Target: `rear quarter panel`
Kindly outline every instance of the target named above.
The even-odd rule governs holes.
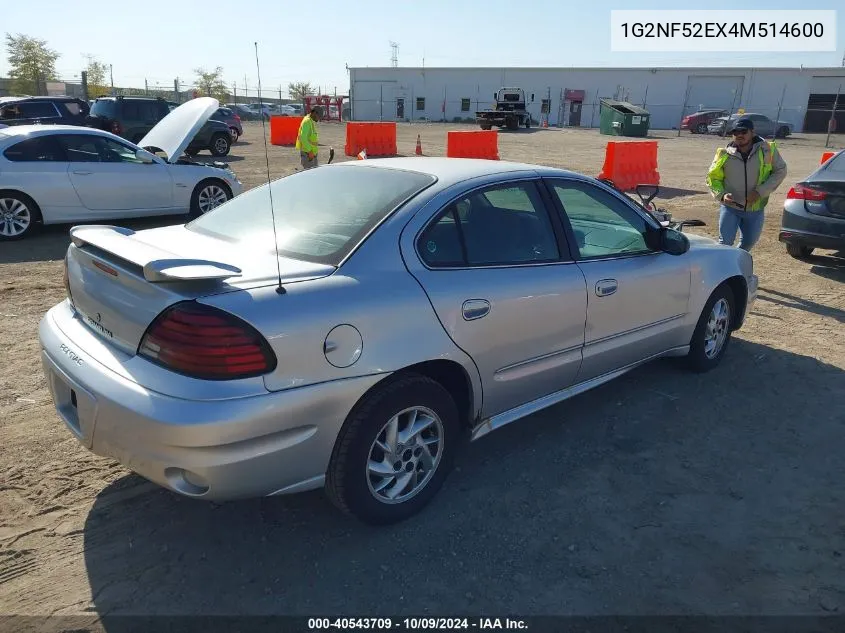
[[[202,301],[234,313],[247,320],[267,337],[278,359],[277,370],[264,377],[267,390],[276,391],[327,381],[377,374],[387,375],[417,363],[432,360],[447,360],[457,362],[469,377],[476,416],[481,407],[481,382],[473,361],[452,342],[441,325],[424,291],[405,268],[398,247],[399,233],[408,217],[401,213],[382,225],[348,261],[333,275],[317,280],[285,284],[286,293],[279,295],[273,286],[209,297]],[[327,360],[323,347],[333,327],[349,324],[361,334],[361,356],[350,367],[336,367]]]

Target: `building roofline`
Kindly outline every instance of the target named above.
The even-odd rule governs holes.
[[[396,67],[370,66],[354,67],[350,66],[349,71],[365,70],[386,71],[401,71],[405,70],[418,71],[439,71],[446,70],[461,71],[476,70],[517,71],[532,70],[555,71],[614,71],[637,70],[676,71],[758,71],[762,70],[771,71],[840,71],[845,77],[845,67],[839,66],[818,67],[750,66],[685,66],[681,67],[667,66],[631,66],[621,67],[617,66],[595,67],[519,66],[403,66]]]

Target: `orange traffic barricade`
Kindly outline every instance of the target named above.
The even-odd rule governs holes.
[[[350,156],[356,156],[365,151],[367,157],[390,156],[395,156],[397,153],[396,122],[347,122],[346,127],[346,136],[345,155]]]
[[[473,158],[495,160],[499,160],[498,145],[498,130],[478,130],[476,131],[447,131],[447,157],[454,158]]]
[[[658,185],[660,180],[657,165],[657,141],[625,142],[611,141],[607,143],[604,165],[598,177],[612,182],[619,189],[625,191],[633,190],[638,184]]]
[[[270,117],[270,141],[272,145],[286,146],[295,145],[299,129],[303,116],[277,116],[275,115]]]

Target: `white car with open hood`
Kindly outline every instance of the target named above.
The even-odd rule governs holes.
[[[54,125],[12,126],[0,129],[0,241],[25,238],[40,224],[56,224],[108,220],[160,215],[188,214],[201,215],[243,192],[242,184],[225,163],[198,163],[183,154],[192,139],[220,105],[214,98],[198,98],[179,106],[158,123],[137,145],[108,132],[86,127]]]

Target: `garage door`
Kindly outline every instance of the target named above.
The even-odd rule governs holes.
[[[744,76],[700,76],[690,75],[688,81],[687,112],[698,110],[699,107],[724,109],[729,110],[733,107],[735,109],[741,101],[744,82]]]

